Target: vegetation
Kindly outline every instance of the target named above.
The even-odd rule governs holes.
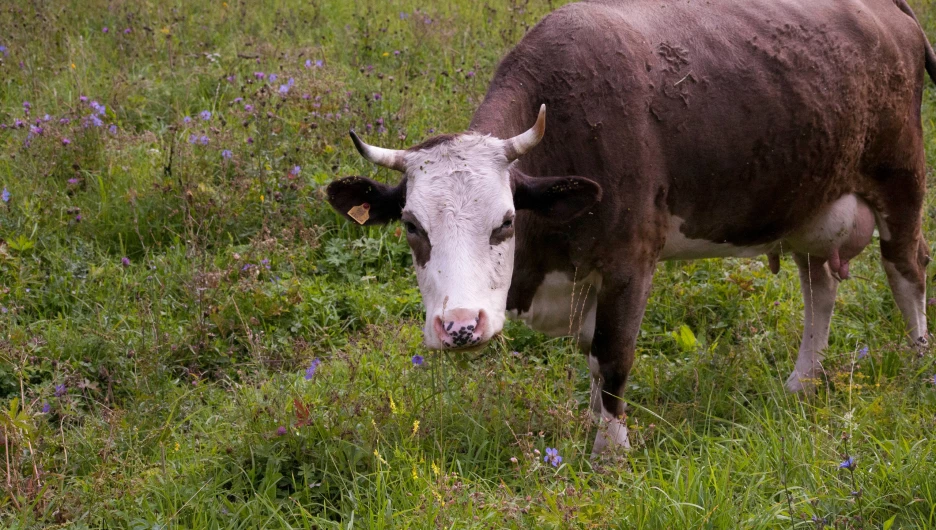
[[[874,245],[852,265],[853,278],[840,288],[824,382],[815,398],[801,399],[783,392],[800,340],[803,304],[791,259],[775,278],[761,260],[715,260],[665,264],[659,268],[628,393],[634,451],[591,460],[587,364],[566,339],[549,340],[513,322],[500,342],[477,354],[432,354],[420,349],[422,311],[408,248],[398,226],[363,229],[341,220],[323,201],[323,186],[338,175],[371,174],[386,182],[399,177],[362,161],[346,136],[351,126],[375,144],[401,148],[440,132],[463,131],[499,59],[540,17],[561,2],[530,0],[505,3],[328,0],[145,2],[35,0],[0,4],[0,256],[0,528],[607,528],[936,528],[936,369],[932,353],[910,351]],[[936,94],[930,85],[923,104],[929,162],[936,163]],[[916,11],[936,41],[936,6],[916,0]],[[936,242],[932,199],[925,210],[928,239]]]

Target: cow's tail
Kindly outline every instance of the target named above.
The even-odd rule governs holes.
[[[925,67],[927,72],[935,84],[936,82],[936,54],[924,31],[923,35],[925,46]],[[895,0],[896,3],[900,10],[915,20],[920,27],[922,33],[923,29],[910,6],[908,5],[906,0]]]

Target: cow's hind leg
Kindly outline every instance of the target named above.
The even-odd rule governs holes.
[[[927,321],[925,307],[926,302],[925,269],[930,260],[928,248],[922,234],[919,209],[913,209],[912,204],[899,216],[890,215],[883,219],[883,228],[879,225],[882,261],[896,303],[904,318],[909,339],[913,346],[927,346]]]
[[[794,260],[799,270],[801,289],[804,300],[804,326],[803,335],[794,370],[786,381],[786,388],[793,393],[812,387],[819,374],[822,352],[828,345],[830,325],[839,281],[833,277],[825,258],[798,254],[794,254]]]

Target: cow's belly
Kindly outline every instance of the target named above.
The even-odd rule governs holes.
[[[847,194],[822,208],[813,216],[794,227],[781,239],[760,245],[746,246],[733,245],[729,242],[687,238],[680,229],[686,221],[676,216],[671,217],[666,241],[660,256],[660,260],[682,260],[727,257],[755,257],[765,254],[793,252],[827,258],[837,252],[845,260],[855,257],[870,241],[875,225],[874,213],[866,202],[855,194]]]
[[[597,294],[601,284],[601,276],[595,271],[584,278],[575,280],[564,272],[553,271],[546,274],[542,283],[538,286],[528,311],[513,315],[519,318],[532,328],[552,337],[567,336],[575,336],[582,348],[586,350],[590,348],[594,330],[597,301]]]

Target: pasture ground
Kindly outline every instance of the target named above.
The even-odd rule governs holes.
[[[791,259],[775,278],[761,259],[668,263],[659,268],[628,393],[634,451],[597,460],[587,458],[596,428],[587,420],[587,364],[566,339],[549,340],[516,323],[508,326],[505,340],[477,354],[436,354],[420,350],[421,305],[407,246],[398,226],[363,229],[340,220],[322,200],[323,185],[338,176],[373,173],[386,182],[398,176],[363,162],[346,136],[352,125],[372,143],[401,148],[439,132],[463,130],[499,59],[555,2],[280,1],[138,2],[74,0],[2,3],[0,10],[0,183],[0,312],[0,528],[611,528],[936,528],[936,393],[933,352],[908,349],[874,244],[852,266],[854,278],[840,287],[824,383],[816,397],[802,401],[782,390],[799,345],[803,304]],[[929,86],[923,108],[930,165],[936,164],[936,92]],[[915,0],[916,11],[936,41],[936,6]],[[932,199],[925,211],[928,241],[936,242]],[[557,448],[561,466],[543,462],[546,448]]]

